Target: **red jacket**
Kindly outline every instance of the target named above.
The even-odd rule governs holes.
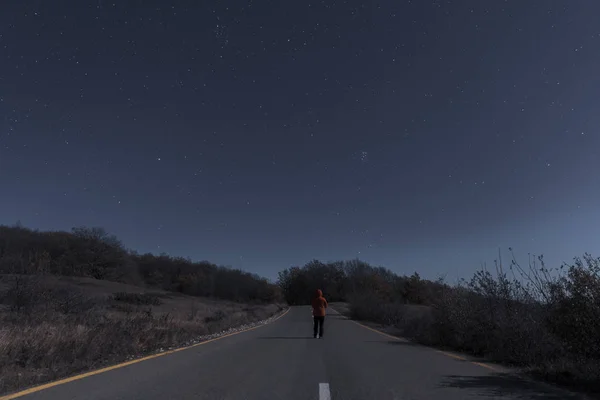
[[[328,306],[328,304],[326,300],[323,296],[322,292],[319,288],[316,292],[316,297],[312,300],[313,316],[319,316],[324,317],[326,313],[326,309]]]

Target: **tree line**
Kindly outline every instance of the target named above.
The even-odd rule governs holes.
[[[70,232],[42,232],[18,226],[0,226],[0,273],[36,275],[44,274],[87,277],[158,288],[194,296],[211,297],[242,302],[272,303],[282,301],[281,291],[277,285],[260,276],[237,269],[226,268],[206,261],[196,262],[180,257],[174,257],[167,255],[139,254],[124,247],[121,241],[101,228],[76,227]]]
[[[444,286],[440,283],[422,279],[416,271],[410,276],[401,276],[383,267],[375,267],[363,261],[357,259],[345,261],[338,261],[325,263],[318,260],[312,260],[302,267],[294,266],[279,272],[278,277],[278,283],[287,302],[291,304],[308,304],[316,288],[323,290],[330,302],[357,302],[364,297],[368,297],[374,301],[405,304],[428,304]]]

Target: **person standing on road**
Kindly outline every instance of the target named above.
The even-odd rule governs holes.
[[[324,330],[323,326],[326,313],[326,309],[328,306],[327,300],[323,297],[323,293],[320,289],[316,289],[316,297],[312,300],[313,320],[313,334],[314,338],[323,338]]]

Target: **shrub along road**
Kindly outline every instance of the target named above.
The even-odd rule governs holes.
[[[517,399],[584,399],[581,395],[570,394],[558,389],[518,378],[503,372],[497,367],[473,362],[385,335],[351,321],[332,310],[326,318],[324,339],[312,339],[312,326],[309,307],[291,307],[289,312],[270,324],[207,342],[201,345],[135,363],[94,375],[77,378],[42,390],[17,393],[0,399],[52,400],[177,399],[231,400],[235,399],[336,400],[374,399],[381,400],[460,400],[472,398]]]

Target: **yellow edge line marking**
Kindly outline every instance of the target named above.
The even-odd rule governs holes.
[[[468,361],[467,359],[461,356],[447,352],[438,350],[435,351],[439,353],[440,353],[452,358],[463,361]]]
[[[391,335],[375,329],[368,326],[362,324],[354,320],[347,317],[340,313],[336,310],[332,308],[338,315],[340,315],[346,319],[364,328],[372,331],[392,339],[398,341],[408,342],[408,340],[403,338]],[[0,400],[2,400],[1,397]]]
[[[375,332],[379,334],[397,341],[401,341],[405,342],[408,340],[399,337],[388,334],[370,327],[362,324],[356,321],[352,320],[351,321],[360,326],[371,331]]]
[[[74,376],[45,384],[4,396],[0,396],[0,400],[10,400],[60,385],[88,377],[124,367],[144,361],[156,358],[185,350],[219,340],[228,337],[253,330],[269,324],[278,320],[287,314],[292,309],[288,307],[286,311],[268,323],[252,327],[241,331],[235,332],[204,341],[188,346],[171,350],[137,359],[103,368]]]
[[[488,364],[483,363],[469,360],[463,357],[447,352],[439,350],[434,350],[437,352],[452,358],[463,361],[469,362],[484,368],[492,370],[493,371],[500,372],[502,371],[495,367]],[[362,327],[379,334],[392,339],[399,341],[408,342],[408,340],[400,337],[394,336],[388,334],[378,330],[362,324],[356,321],[344,316],[347,319]],[[343,315],[342,314],[336,311],[339,315]],[[4,400],[1,397],[0,400]]]
[[[471,361],[472,363],[477,365],[491,370],[497,372],[502,372],[501,370],[491,365],[485,363],[475,362],[476,361]]]

